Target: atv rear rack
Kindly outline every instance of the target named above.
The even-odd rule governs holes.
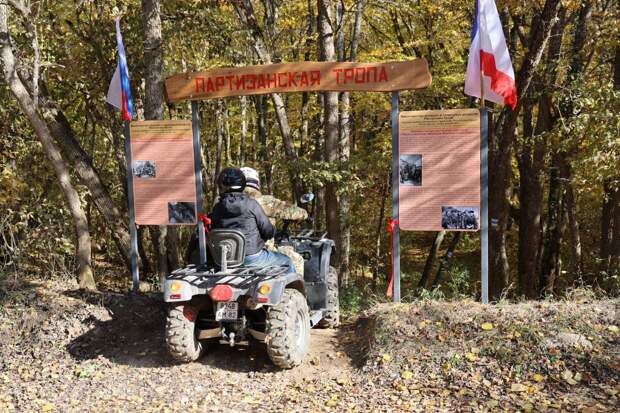
[[[260,280],[268,280],[286,274],[289,269],[285,266],[267,266],[245,267],[230,269],[224,272],[212,268],[202,267],[191,264],[184,268],[176,270],[167,277],[168,280],[182,280],[198,288],[205,288],[224,283],[233,285],[238,288],[246,288]]]

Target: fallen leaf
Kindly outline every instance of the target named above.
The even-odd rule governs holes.
[[[344,378],[338,378],[336,381],[339,385],[344,386],[345,386],[351,383],[346,379]]]
[[[482,329],[486,331],[492,330],[494,327],[492,323],[483,323],[480,325],[481,329]]]
[[[514,383],[511,385],[510,392],[526,392],[527,390],[527,386],[524,385],[519,383]]]
[[[539,383],[543,381],[544,381],[545,377],[543,375],[539,374],[534,374],[532,377],[532,378],[535,382]]]
[[[465,359],[466,357],[469,361],[474,362],[479,360],[479,357],[477,356],[473,353],[470,352],[465,354]]]

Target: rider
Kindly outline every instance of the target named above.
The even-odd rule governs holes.
[[[242,232],[246,240],[246,254],[244,265],[252,266],[283,265],[288,266],[290,273],[295,271],[292,261],[289,257],[283,254],[265,249],[265,242],[275,236],[275,228],[259,204],[243,192],[246,182],[244,174],[238,168],[226,168],[220,174],[218,178],[221,194],[210,216],[212,221],[211,228],[216,229],[234,229]]]
[[[262,194],[260,188],[260,180],[258,172],[254,169],[250,167],[242,167],[241,169],[246,179],[246,187],[243,191],[260,204],[267,215],[272,221],[276,218],[290,220],[304,220],[308,218],[308,212],[304,209],[297,206],[278,199],[273,196]]]
[[[246,185],[244,192],[259,203],[274,225],[276,218],[290,220],[300,221],[308,218],[308,212],[304,209],[297,206],[278,199],[270,195],[263,195],[260,190],[260,180],[258,172],[254,169],[250,167],[243,167],[241,168],[246,180]],[[303,257],[290,246],[280,246],[277,249],[271,240],[266,243],[267,248],[271,250],[276,250],[292,259],[298,274],[304,275],[304,262]]]

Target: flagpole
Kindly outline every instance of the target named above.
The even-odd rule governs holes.
[[[480,74],[480,85],[481,97],[480,102],[481,142],[480,149],[481,173],[480,177],[481,181],[481,214],[480,218],[481,236],[481,302],[488,305],[489,300],[488,296],[489,282],[489,252],[488,248],[489,242],[488,214],[489,204],[488,200],[489,186],[488,163],[488,148],[489,120],[488,122],[489,112],[485,105],[484,92],[484,77],[481,67]]]
[[[392,246],[393,254],[392,258],[393,284],[393,302],[401,302],[400,267],[400,240],[399,217],[399,91],[392,92],[391,99],[391,115],[392,137],[392,221],[393,227]]]
[[[135,221],[134,196],[133,191],[133,178],[130,135],[130,121],[124,121],[125,148],[126,156],[127,199],[128,203],[129,220],[131,255],[132,290],[135,292],[139,291],[139,278],[138,255],[137,229]]]

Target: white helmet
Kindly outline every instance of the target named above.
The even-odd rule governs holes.
[[[243,167],[241,168],[240,168],[244,175],[246,179],[246,187],[250,187],[256,189],[256,190],[260,190],[260,180],[258,172],[254,169],[250,167]]]

